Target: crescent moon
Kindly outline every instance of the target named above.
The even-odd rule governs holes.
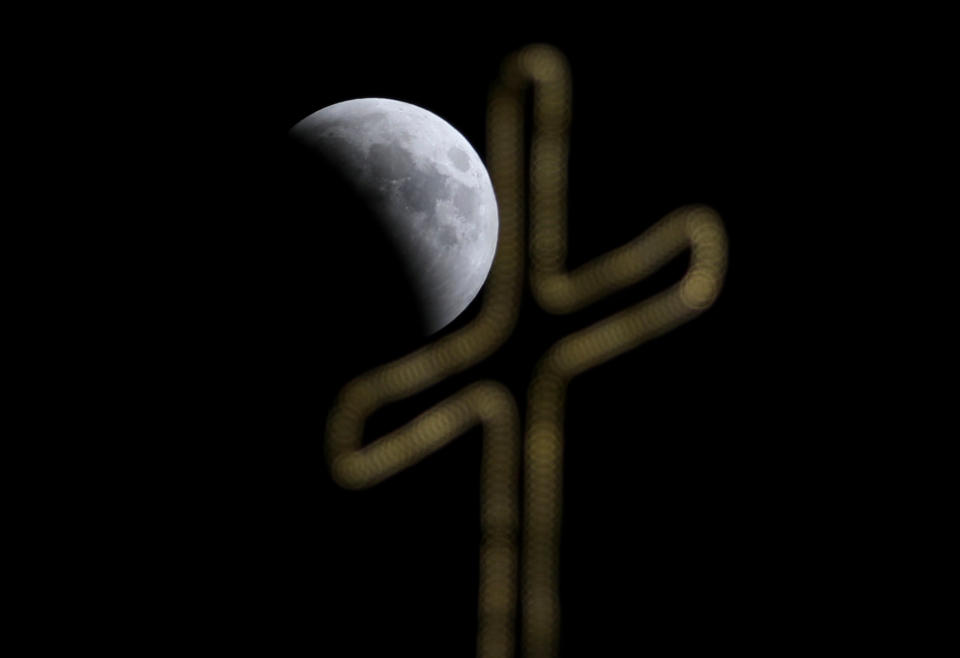
[[[289,136],[336,165],[370,205],[408,270],[424,313],[428,333],[436,332],[454,320],[474,300],[489,272],[496,249],[498,230],[498,209],[490,177],[479,155],[459,131],[435,114],[412,104],[389,99],[368,98],[345,101],[323,108],[294,125]]]

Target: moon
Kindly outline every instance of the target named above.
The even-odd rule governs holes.
[[[290,131],[291,139],[334,164],[370,207],[407,270],[424,317],[423,322],[428,334],[438,331],[459,316],[479,292],[489,272],[496,249],[498,230],[498,207],[489,175],[479,155],[461,133],[437,115],[413,104],[384,98],[362,98],[332,104],[299,121]]]

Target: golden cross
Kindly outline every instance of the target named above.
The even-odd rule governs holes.
[[[521,609],[523,653],[529,658],[552,658],[557,655],[559,632],[558,566],[561,508],[565,390],[572,378],[692,319],[713,303],[722,286],[727,256],[726,234],[716,212],[705,206],[687,206],[670,213],[637,238],[571,271],[566,271],[566,209],[570,111],[570,79],[568,63],[560,52],[547,45],[531,45],[506,58],[487,105],[487,161],[499,205],[500,227],[497,250],[478,315],[468,325],[408,355],[358,376],[341,390],[328,419],[326,445],[332,476],[342,486],[353,489],[369,487],[421,460],[478,424],[482,427],[480,583],[478,609],[478,658],[509,658],[514,654],[517,593],[518,544],[522,544]],[[533,89],[533,119],[530,166],[530,284],[537,303],[550,313],[569,314],[644,279],[686,249],[691,249],[690,266],[681,280],[666,290],[559,340],[539,359],[527,392],[528,409],[523,436],[516,402],[507,388],[491,380],[477,381],[425,411],[404,426],[363,445],[364,422],[378,408],[417,393],[486,359],[506,341],[516,324],[523,286],[523,222],[524,208],[523,135],[524,97],[529,84]],[[518,491],[522,448],[524,523],[520,537]]]

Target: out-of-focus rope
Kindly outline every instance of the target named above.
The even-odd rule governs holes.
[[[492,152],[488,164],[492,172],[517,170],[523,163],[523,108],[526,88],[533,86],[533,117],[529,187],[531,223],[530,227],[531,287],[539,306],[552,313],[571,313],[645,278],[688,247],[691,251],[690,267],[680,282],[665,291],[558,341],[539,360],[529,387],[524,450],[524,515],[522,565],[522,642],[526,658],[554,658],[559,648],[560,610],[558,584],[560,525],[562,510],[563,410],[567,385],[573,377],[630,350],[692,318],[711,305],[721,289],[726,266],[727,248],[724,228],[715,210],[701,206],[686,207],[670,213],[634,240],[571,271],[566,271],[566,223],[571,84],[568,63],[560,52],[546,45],[531,45],[505,59],[500,80],[492,96],[502,108],[491,126],[490,144],[504,144]]]

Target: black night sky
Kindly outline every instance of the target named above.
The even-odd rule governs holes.
[[[179,647],[196,631],[229,644],[277,654],[469,656],[475,651],[480,434],[474,430],[423,462],[368,491],[344,491],[332,482],[323,459],[323,426],[335,394],[348,379],[422,344],[409,333],[403,291],[383,295],[396,281],[389,253],[352,224],[351,205],[328,181],[316,182],[328,202],[318,203],[291,170],[285,132],[297,121],[328,104],[359,97],[389,97],[422,106],[449,121],[484,155],[486,98],[503,57],[527,43],[546,42],[566,53],[573,71],[573,113],[569,200],[571,269],[629,240],[679,205],[703,202],[720,212],[729,235],[729,267],[723,292],[709,312],[672,332],[573,381],[568,395],[561,583],[563,657],[678,653],[716,649],[761,655],[822,648],[842,625],[876,635],[860,604],[870,586],[857,527],[876,510],[863,503],[850,476],[860,462],[862,441],[825,428],[823,411],[842,405],[836,387],[809,364],[830,324],[812,319],[818,308],[809,291],[824,278],[804,252],[812,235],[831,230],[822,209],[837,213],[836,190],[845,185],[856,112],[845,107],[856,65],[836,58],[845,39],[825,27],[816,47],[808,37],[819,25],[778,20],[750,29],[736,17],[664,18],[582,25],[572,16],[559,26],[507,19],[466,32],[398,37],[357,31],[330,18],[289,14],[261,24],[254,16],[185,26],[142,65],[163,84],[136,103],[138,121],[161,124],[150,143],[164,153],[162,186],[134,199],[146,252],[159,267],[138,290],[157,303],[135,322],[148,328],[149,358],[130,369],[150,371],[150,401],[130,413],[154,419],[147,441],[165,473],[155,494],[122,516],[137,528],[129,591],[162,621],[159,640]],[[527,292],[516,332],[501,351],[474,369],[374,416],[366,436],[391,429],[472,381],[486,377],[506,384],[521,403],[536,359],[557,339],[661,290],[681,277],[688,261],[683,255],[647,280],[571,316],[553,317],[538,309]],[[475,302],[452,327],[462,326],[476,311]]]

